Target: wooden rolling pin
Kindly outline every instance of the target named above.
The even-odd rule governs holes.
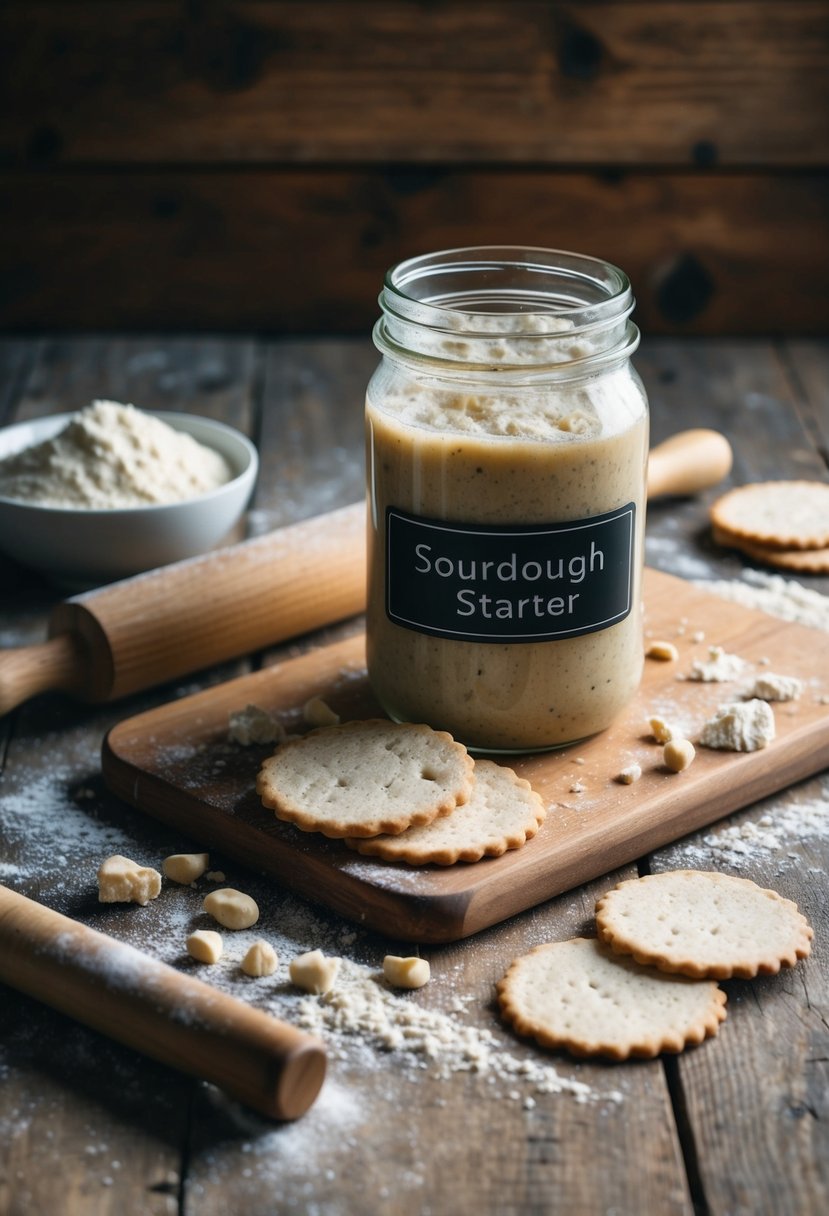
[[[365,506],[359,503],[239,544],[159,569],[65,601],[55,608],[49,623],[49,642],[0,652],[0,716],[35,694],[60,689],[92,703],[112,700],[268,646],[363,611],[366,593]],[[710,430],[692,430],[678,434],[652,450],[649,460],[648,496],[693,493],[718,483],[731,469],[731,450],[725,437]]]
[[[725,436],[714,430],[699,428],[677,433],[652,449],[649,455],[647,489],[649,499],[667,495],[690,495],[718,484],[731,470],[733,458],[731,447]]]
[[[256,650],[361,612],[366,598],[365,506],[361,503],[205,555],[173,564],[58,603],[49,621],[49,642],[0,652],[0,716],[40,691],[61,690],[93,703],[109,701]]]
[[[216,1084],[246,1105],[273,1119],[297,1119],[313,1104],[323,1083],[326,1067],[325,1044],[311,1036],[99,932],[82,925],[0,885],[0,980],[101,1032],[171,1067]]]

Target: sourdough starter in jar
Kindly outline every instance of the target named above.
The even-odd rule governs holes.
[[[622,273],[590,259],[538,250],[464,250],[414,260],[391,271],[382,300],[385,314],[374,335],[384,357],[369,386],[366,405],[369,527],[368,665],[373,689],[390,717],[444,728],[472,748],[495,751],[541,750],[581,739],[605,728],[633,696],[642,674],[640,599],[648,429],[645,393],[628,360],[638,335],[628,319],[633,297]],[[523,273],[529,258],[546,295]]]

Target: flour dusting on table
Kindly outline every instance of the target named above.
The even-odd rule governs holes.
[[[430,951],[434,977],[428,988],[412,994],[393,993],[381,978],[382,947],[372,935],[285,892],[274,880],[246,872],[219,854],[211,855],[210,868],[225,870],[228,882],[255,897],[263,914],[255,928],[225,935],[225,955],[208,973],[186,955],[184,942],[191,931],[211,926],[200,905],[210,885],[206,875],[191,888],[165,882],[160,897],[145,908],[119,909],[97,905],[95,871],[102,858],[119,851],[157,868],[167,854],[197,845],[101,793],[98,755],[83,735],[76,742],[71,731],[62,733],[60,758],[48,776],[23,783],[12,766],[4,778],[1,814],[7,848],[0,875],[11,886],[90,923],[138,949],[263,1010],[323,1036],[332,1062],[317,1104],[297,1123],[275,1128],[208,1086],[201,1090],[233,1127],[227,1143],[214,1143],[200,1152],[201,1173],[188,1184],[196,1203],[201,1187],[229,1172],[240,1182],[301,1183],[316,1172],[331,1179],[347,1167],[368,1127],[398,1111],[409,1084],[430,1083],[429,1098],[436,1107],[456,1100],[461,1085],[465,1101],[507,1101],[528,1113],[552,1101],[599,1102],[609,1117],[627,1087],[626,1071],[554,1058],[510,1035],[491,1006],[492,986],[512,958],[489,934],[448,951]],[[815,799],[731,819],[688,844],[675,846],[674,857],[693,867],[742,869],[771,860],[781,867],[803,865],[810,841],[829,838],[829,782]],[[747,583],[703,583],[705,589],[784,618],[829,630],[829,599],[779,576],[746,573]],[[79,1027],[68,1030],[61,1051],[74,1068],[106,1068],[126,1093],[136,1072],[131,1055]],[[290,958],[315,947],[344,959],[339,987],[328,1000],[299,993],[287,979]],[[0,1074],[36,1066],[43,1049],[35,1022],[18,1025],[11,1040],[0,1047]],[[241,972],[240,961],[256,937],[267,938],[281,962],[275,975],[254,981]],[[24,1135],[41,1115],[32,1103],[15,1100],[0,1122],[0,1132],[10,1139]],[[85,1152],[101,1166],[100,1186],[110,1186],[117,1165],[105,1142],[90,1132]],[[421,1185],[428,1166],[411,1146],[409,1186]],[[684,730],[675,699],[651,706]],[[51,749],[49,736],[11,744],[26,749]],[[544,931],[529,919],[521,950]],[[355,877],[369,862],[350,857],[342,864]],[[207,762],[182,747],[182,766]],[[239,1144],[250,1165],[238,1173]],[[472,956],[488,965],[466,970]],[[425,877],[413,872],[409,881],[416,887]]]
[[[803,864],[802,853],[794,850],[796,845],[810,841],[829,838],[829,783],[822,797],[768,811],[736,823],[719,826],[698,840],[678,845],[677,850],[683,864],[704,868],[723,864],[738,869],[764,859],[776,861],[781,870],[795,862]]]
[[[698,580],[695,585],[745,607],[763,611],[788,621],[829,631],[829,597],[804,586],[795,580],[746,568],[742,580]]]

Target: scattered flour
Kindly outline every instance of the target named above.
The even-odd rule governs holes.
[[[397,1110],[401,1081],[432,1077],[440,1089],[457,1074],[466,1074],[480,1101],[514,1098],[529,1112],[541,1094],[567,1095],[579,1102],[593,1100],[614,1104],[622,1100],[620,1091],[600,1092],[578,1079],[579,1064],[559,1071],[538,1049],[510,1038],[488,1005],[486,981],[472,993],[462,971],[439,969],[430,986],[429,1008],[414,995],[396,995],[384,982],[373,936],[279,889],[270,879],[239,871],[217,856],[232,883],[240,884],[256,898],[263,912],[257,926],[228,935],[223,956],[210,970],[210,984],[291,1023],[316,1031],[327,1041],[332,1060],[323,1094],[307,1116],[285,1130],[255,1120],[250,1142],[256,1177],[291,1174],[294,1149],[302,1158],[304,1169],[333,1162],[339,1169],[350,1152],[345,1140],[318,1135],[330,1120],[346,1119],[356,1128],[376,1116],[377,1107]],[[122,908],[97,904],[96,869],[104,857],[117,851],[158,867],[168,853],[191,850],[194,843],[146,821],[101,793],[98,779],[90,776],[98,760],[85,741],[73,750],[64,734],[63,761],[46,777],[19,786],[7,773],[1,814],[7,846],[3,875],[15,889],[32,892],[50,906],[87,920],[125,944],[107,976],[111,983],[133,982],[148,955],[205,980],[199,964],[187,958],[185,942],[194,931],[211,927],[201,903],[215,873],[205,874],[191,887],[164,880],[160,897],[125,917]],[[315,947],[343,959],[342,978],[330,1000],[301,993],[289,981],[289,960]],[[16,1071],[39,1059],[38,1024],[20,1025],[13,1041],[0,1051],[0,1066],[14,1058]],[[249,948],[264,937],[280,958],[276,974],[253,985],[240,966]],[[79,1026],[66,1035],[61,1051],[75,1068],[89,1051],[89,1035]],[[115,1045],[104,1044],[101,1059],[119,1061],[124,1087],[139,1084]],[[216,1148],[216,1167],[234,1170],[234,1151]],[[15,1120],[2,1119],[2,1133],[17,1136]],[[234,1105],[211,1089],[211,1100]],[[24,746],[39,750],[41,742],[33,739]],[[20,1126],[36,1115],[34,1105]],[[100,1140],[90,1132],[96,1154]],[[447,1013],[433,1007],[451,1005]]]
[[[749,608],[761,610],[785,620],[829,631],[829,597],[806,587],[795,580],[750,569],[745,569],[742,580],[699,580],[697,585],[726,599]]]
[[[561,1075],[554,1066],[539,1058],[516,1056],[491,1029],[476,1027],[442,1011],[424,1008],[413,1000],[390,992],[376,971],[344,959],[336,987],[324,999],[305,998],[300,1002],[298,1024],[324,1038],[341,1058],[347,1057],[349,1046],[357,1039],[383,1053],[392,1052],[416,1069],[431,1069],[431,1075],[444,1081],[460,1071],[482,1074],[496,1083],[524,1079],[539,1094],[570,1094],[581,1102],[599,1097],[587,1084]],[[614,1101],[622,1100],[618,1090],[601,1096]],[[506,1096],[524,1097],[517,1091],[510,1090]]]
[[[0,496],[49,507],[83,509],[114,509],[173,503],[216,489],[231,479],[233,473],[222,455],[159,419],[130,405],[98,400],[75,415],[57,435],[0,460]]]
[[[384,985],[374,936],[279,889],[273,881],[238,870],[217,855],[212,864],[226,866],[229,882],[244,886],[259,902],[263,915],[256,927],[234,933],[222,959],[210,970],[210,983],[276,1016],[322,1034],[333,1060],[318,1103],[300,1121],[277,1128],[243,1110],[217,1090],[207,1089],[208,1099],[227,1115],[228,1138],[206,1147],[187,1186],[193,1196],[230,1176],[241,1188],[250,1174],[252,1203],[264,1181],[279,1186],[287,1207],[301,1211],[315,1172],[326,1178],[359,1162],[364,1133],[388,1112],[390,1126],[410,1133],[392,1115],[400,1110],[401,1082],[435,1078],[435,1104],[453,1077],[474,1087],[474,1100],[514,1100],[531,1112],[540,1095],[568,1095],[576,1101],[620,1102],[619,1091],[601,1092],[580,1081],[581,1064],[571,1068],[510,1036],[487,1004],[485,980],[473,991],[463,968],[469,951],[493,951],[492,941],[464,943],[456,971],[434,966],[432,984],[421,993],[398,995]],[[17,758],[3,779],[1,814],[5,849],[0,875],[15,888],[30,891],[49,905],[94,922],[97,927],[187,973],[203,975],[185,953],[184,942],[192,931],[210,927],[200,903],[212,880],[226,880],[213,870],[192,888],[166,882],[158,899],[125,917],[122,910],[96,904],[95,870],[102,858],[119,851],[155,867],[172,851],[188,851],[196,845],[101,794],[98,753],[85,731],[76,739],[65,729],[60,734],[60,762],[24,785],[13,774],[24,769],[45,771],[36,753],[54,756],[56,740],[47,735],[13,744],[32,755]],[[829,786],[822,797],[724,826],[675,850],[687,865],[742,868],[771,857],[781,866],[803,864],[803,855],[793,851],[799,841],[829,838]],[[781,577],[745,572],[752,583],[703,584],[729,599],[829,631],[829,599]],[[147,1098],[129,1054],[76,1026],[61,1042],[59,1059],[74,1070],[102,1071],[115,1079],[125,1100],[141,1111]],[[306,996],[287,982],[290,958],[316,947],[343,958],[340,983],[329,998]],[[0,1051],[0,1075],[37,1066],[44,1052],[40,1022],[18,1024]],[[0,1125],[7,1142],[44,1123],[40,1105],[53,1100],[44,1096],[11,1105]],[[280,965],[273,976],[254,985],[239,966],[248,948],[264,936],[279,955]],[[101,1169],[100,1185],[108,1187],[118,1171],[108,1144],[108,1125],[82,1127],[90,1142],[81,1151]],[[412,1153],[412,1186],[424,1178],[430,1166]],[[343,869],[368,867],[364,859],[348,859]],[[250,1162],[248,1171],[239,1168],[239,1152]],[[529,918],[529,937],[537,932]]]
[[[793,846],[801,841],[829,838],[829,798],[808,801],[765,813],[758,818],[722,827],[704,837],[701,845],[697,843],[679,846],[683,858],[704,866],[721,860],[735,867],[774,855],[801,860],[800,855],[791,852]]]
[[[685,540],[679,537],[649,535],[645,538],[645,552],[648,563],[683,578],[691,580],[703,579],[710,574],[710,564],[706,559],[690,551]]]

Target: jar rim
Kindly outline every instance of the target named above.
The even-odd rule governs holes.
[[[629,278],[620,268],[603,259],[567,251],[535,246],[482,245],[451,248],[407,258],[389,268],[384,277],[381,307],[404,320],[442,330],[442,322],[459,314],[484,319],[488,317],[554,316],[570,322],[572,329],[580,329],[579,320],[592,325],[602,320],[619,319],[632,311],[634,302]],[[463,292],[461,288],[428,292],[428,280],[436,284],[455,275],[468,287],[472,276],[479,276],[482,285]],[[502,276],[517,271],[526,276],[525,285],[508,287]],[[518,327],[509,333],[523,338],[550,337],[550,332],[526,331]],[[485,323],[481,329],[463,329],[469,338],[499,332]],[[415,292],[415,283],[427,288]]]
[[[594,257],[534,246],[465,246],[421,255],[397,263],[387,271],[379,298],[381,313],[373,338],[381,352],[409,361],[461,371],[518,371],[521,375],[553,368],[557,375],[589,373],[610,359],[627,358],[638,343],[638,329],[628,320],[636,304],[627,275],[615,265]]]

